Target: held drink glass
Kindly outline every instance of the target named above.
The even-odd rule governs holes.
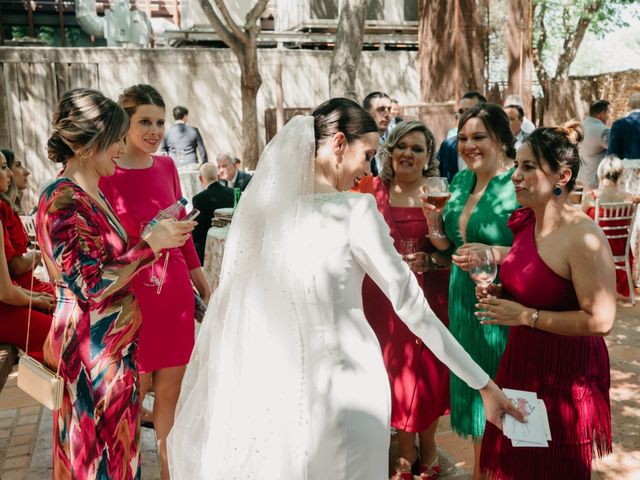
[[[441,209],[445,206],[450,196],[448,181],[446,177],[430,177],[427,181],[425,193],[422,196],[427,202],[435,206],[436,208]],[[430,229],[429,238],[446,238],[446,236],[442,230],[442,217],[441,213],[435,212],[430,212],[428,222],[431,227],[436,227],[434,230]]]
[[[401,239],[399,243],[399,252],[402,256],[404,261],[408,263],[408,260],[404,257],[414,254],[418,252],[418,238],[407,238],[405,239]]]
[[[489,247],[478,247],[470,250],[469,257],[469,262],[470,266],[469,270],[469,274],[472,279],[480,288],[485,289],[491,285],[497,276],[497,264],[491,248]]]

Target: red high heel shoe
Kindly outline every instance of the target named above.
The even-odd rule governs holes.
[[[438,459],[437,455],[433,462],[429,465],[421,464],[419,472],[419,476],[420,480],[435,480],[439,477],[440,469],[440,465],[435,465],[438,463]]]
[[[404,457],[399,457],[396,461],[394,467],[395,473],[391,476],[390,480],[415,480],[412,471],[412,466]]]

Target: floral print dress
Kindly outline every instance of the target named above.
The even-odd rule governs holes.
[[[126,233],[104,198],[100,203],[68,178],[60,177],[44,189],[39,201],[36,222],[38,240],[52,280],[56,286],[57,303],[49,336],[45,345],[45,360],[54,371],[60,358],[60,373],[66,383],[62,407],[54,413],[53,456],[53,479],[140,479],[138,371],[136,365],[138,331],[140,324],[139,308],[128,283],[139,269],[155,258],[152,249],[143,241],[128,250]]]

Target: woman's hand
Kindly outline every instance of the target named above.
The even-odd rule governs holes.
[[[521,422],[526,422],[524,414],[517,409],[507,397],[491,379],[486,386],[479,390],[483,402],[486,418],[486,420],[493,424],[501,430],[503,429],[503,420],[505,414],[509,414]]]
[[[45,313],[51,313],[56,305],[56,300],[51,294],[45,293],[27,292],[28,294],[33,295],[32,302],[32,307],[35,309]]]
[[[416,253],[405,255],[403,255],[403,258],[413,272],[420,274],[431,270],[429,256],[424,252],[416,252]]]
[[[476,296],[479,300],[490,297],[499,298],[503,297],[502,285],[498,284],[491,284],[485,288],[478,286],[477,285],[475,290]]]
[[[473,243],[466,243],[460,246],[455,253],[451,257],[454,264],[464,271],[468,271],[471,267],[470,262],[470,255],[472,250],[491,249],[495,256],[495,252],[493,246],[475,242]]]
[[[490,297],[480,299],[480,302],[475,306],[483,311],[474,312],[477,317],[481,317],[480,324],[515,326],[532,326],[535,309],[527,308],[520,304],[514,301]]]
[[[174,219],[166,219],[160,221],[152,227],[149,233],[143,238],[156,253],[160,252],[161,250],[180,247],[188,240],[190,233],[198,223],[194,221],[177,221]]]

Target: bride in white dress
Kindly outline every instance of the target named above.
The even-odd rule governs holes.
[[[505,411],[522,418],[498,388],[459,345],[429,307],[413,275],[394,248],[388,229],[372,196],[345,192],[367,173],[378,144],[377,124],[353,101],[334,98],[320,106],[312,116],[297,117],[290,121],[265,149],[253,179],[239,203],[226,244],[220,284],[211,301],[185,375],[173,430],[169,437],[170,472],[172,480],[221,479],[288,480],[380,480],[387,478],[390,429],[390,388],[379,345],[363,314],[361,291],[364,274],[368,274],[389,298],[401,319],[453,372],[482,394],[488,420],[500,426]]]

